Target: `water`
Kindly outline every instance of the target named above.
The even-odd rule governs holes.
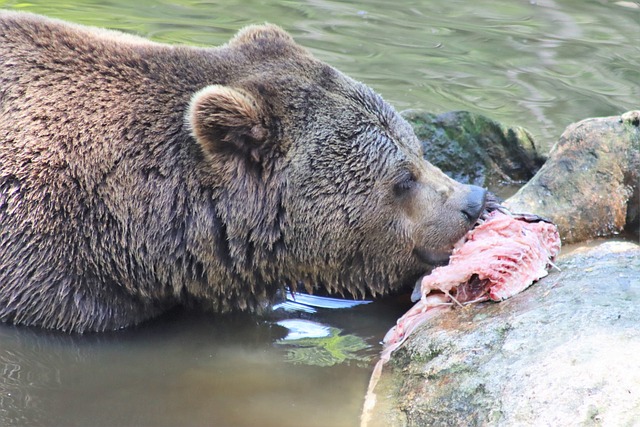
[[[548,149],[569,123],[589,117],[615,115],[640,106],[640,7],[638,2],[602,0],[476,0],[414,0],[351,2],[320,0],[267,2],[260,0],[177,1],[76,0],[72,2],[49,0],[0,0],[0,7],[31,11],[80,23],[124,30],[163,42],[214,45],[224,43],[242,26],[265,21],[280,24],[320,58],[373,87],[398,109],[425,109],[434,113],[462,109],[484,114],[510,125],[520,125],[529,129],[544,150]]]
[[[42,425],[49,426],[240,426],[279,427],[315,426],[319,427],[356,425],[370,371],[369,362],[379,350],[380,334],[407,308],[407,304],[387,301],[347,310],[320,310],[314,314],[275,313],[265,318],[245,314],[220,316],[177,310],[142,326],[112,333],[78,336],[0,324],[0,426]],[[303,360],[294,358],[297,348],[285,340],[289,330],[277,324],[284,319],[285,326],[291,327],[292,319],[342,329],[342,335],[363,341],[368,347],[351,354],[343,349],[348,357],[334,365],[318,364],[316,357]]]
[[[123,1],[0,1],[0,7],[30,11],[85,24],[125,30],[163,42],[215,45],[224,43],[243,25],[268,21],[281,25],[317,56],[374,88],[399,109],[423,109],[433,112],[468,109],[509,124],[527,127],[546,151],[569,123],[588,117],[615,115],[640,106],[640,8],[637,2],[593,1],[462,0],[345,2],[321,0],[271,2],[257,1]],[[139,327],[114,333],[78,336],[0,325],[0,426],[25,425],[105,426],[118,425],[189,426],[356,426],[370,371],[370,359],[378,352],[380,338],[408,306],[406,301],[391,300],[345,310],[322,309],[315,313],[277,314],[265,318],[247,315],[220,316],[176,311]],[[291,318],[314,322],[310,328],[317,341],[286,340]]]

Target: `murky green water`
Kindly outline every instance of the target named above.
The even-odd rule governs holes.
[[[377,90],[398,109],[424,109],[435,112],[463,109],[481,113],[509,124],[526,126],[546,150],[569,123],[588,117],[609,115],[640,108],[640,4],[632,1],[464,0],[342,2],[325,0],[266,2],[257,0],[156,2],[148,1],[1,1],[0,7],[32,11],[81,23],[125,30],[165,42],[216,45],[225,42],[243,25],[268,21],[279,24],[322,59]],[[315,314],[277,315],[267,319],[250,316],[215,316],[177,312],[138,328],[104,335],[74,336],[0,325],[0,425],[112,426],[117,425],[174,426],[356,426],[370,370],[366,358],[376,354],[378,341],[406,306],[385,302],[342,311],[326,310]],[[287,316],[320,323],[334,335],[315,344],[285,342]],[[306,359],[317,365],[295,364]]]
[[[341,338],[331,337],[328,346],[335,357],[300,357],[295,351],[301,348],[284,342],[288,330],[275,323],[285,317],[297,319],[301,316],[282,313],[266,318],[245,315],[219,316],[177,311],[140,327],[112,333],[76,336],[4,325],[0,325],[0,426],[15,426],[193,426],[320,427],[356,425],[369,375],[369,365],[365,360],[375,357],[380,334],[408,307],[387,302],[343,311],[323,311],[301,320],[341,329]],[[368,349],[339,344],[346,336],[348,341],[357,340],[368,345]],[[313,364],[293,363],[308,360]]]
[[[186,0],[174,2],[141,0],[0,1],[0,7],[30,11],[85,24],[125,30],[163,42],[214,45],[224,43],[242,26],[266,21],[279,24],[294,35],[297,41],[311,49],[317,56],[374,88],[400,110],[417,108],[440,112],[462,109],[482,113],[503,122],[527,127],[545,148],[552,144],[568,124],[584,118],[617,114],[640,106],[640,2],[601,0],[429,0],[345,2],[332,0],[282,1],[247,0],[241,1],[216,1]]]

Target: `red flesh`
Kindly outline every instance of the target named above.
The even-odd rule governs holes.
[[[406,313],[397,322],[396,326],[389,331],[384,339],[384,348],[371,376],[362,414],[361,426],[368,426],[376,399],[375,388],[381,374],[383,365],[388,361],[392,352],[402,345],[408,336],[423,323],[445,311],[450,310],[454,303],[463,304],[491,299],[497,301],[503,300],[520,292],[540,278],[546,276],[552,261],[559,252],[561,243],[556,226],[533,215],[511,216],[496,210],[487,215],[484,222],[467,233],[463,242],[454,249],[448,265],[434,269],[430,275],[424,277],[421,284],[422,298]]]
[[[430,317],[456,303],[475,302],[490,299],[497,301],[503,300],[520,292],[542,277],[546,276],[552,261],[559,252],[561,244],[556,225],[543,221],[530,222],[526,217],[515,217],[496,210],[488,214],[484,222],[467,233],[463,242],[455,247],[448,265],[434,269],[430,275],[424,277],[421,284],[422,298],[417,304],[398,320],[397,325],[386,334],[384,341],[383,357],[388,358],[391,352],[401,345],[409,334]]]
[[[453,251],[448,265],[434,269],[431,274],[425,277],[422,282],[423,300],[432,290],[450,291],[457,288],[458,301],[463,302],[479,298],[478,292],[469,292],[469,299],[463,298],[460,286],[469,287],[469,283],[474,276],[485,282],[484,291],[488,292],[490,299],[497,301],[503,300],[520,292],[537,280],[547,275],[548,264],[560,251],[560,239],[555,225],[543,221],[531,222],[504,214],[499,211],[494,211],[488,215],[485,222],[477,226],[467,234],[465,242]]]

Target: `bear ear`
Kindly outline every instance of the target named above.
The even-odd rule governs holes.
[[[288,33],[278,26],[269,24],[263,25],[252,25],[240,30],[236,36],[227,43],[228,47],[244,50],[252,59],[257,61],[264,57],[271,59],[275,56],[300,55],[306,56],[310,54],[302,47],[295,43],[294,39]]]
[[[293,38],[287,32],[277,25],[269,24],[262,25],[250,25],[240,30],[229,43],[231,45],[251,44],[265,40],[279,40],[290,43],[294,43]]]
[[[258,160],[260,148],[267,139],[268,132],[263,123],[263,113],[255,100],[251,95],[234,88],[218,85],[211,85],[197,92],[192,98],[187,115],[187,119],[194,137],[207,155],[213,155],[225,152],[240,152],[250,155]]]

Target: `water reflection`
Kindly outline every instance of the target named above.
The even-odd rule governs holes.
[[[69,335],[29,328],[0,325],[0,426],[42,425],[90,426],[135,425],[174,426],[298,426],[309,417],[302,425],[325,426],[352,425],[357,419],[369,374],[367,360],[379,351],[378,343],[387,327],[408,305],[383,301],[346,310],[318,309],[316,313],[275,311],[263,317],[242,314],[223,316],[177,310],[161,318],[136,328],[106,334]],[[312,336],[318,337],[323,327],[326,340],[313,342]]]
[[[331,326],[308,320],[300,319],[285,319],[277,322],[277,324],[287,329],[287,335],[280,341],[293,341],[306,338],[325,338],[331,336]]]
[[[59,389],[63,383],[62,366],[82,362],[84,357],[81,350],[75,343],[74,337],[65,335],[3,325],[0,329],[0,396],[0,425],[6,426],[36,424],[46,424],[47,416],[38,395],[52,393]]]
[[[354,363],[359,366],[367,367],[367,363],[373,359],[373,353],[367,354],[363,351],[373,348],[364,339],[352,334],[344,334],[342,330],[307,320],[298,320],[290,319],[278,322],[279,325],[286,327],[289,331],[286,337],[275,343],[288,349],[285,359],[292,363],[327,367],[345,363]]]

